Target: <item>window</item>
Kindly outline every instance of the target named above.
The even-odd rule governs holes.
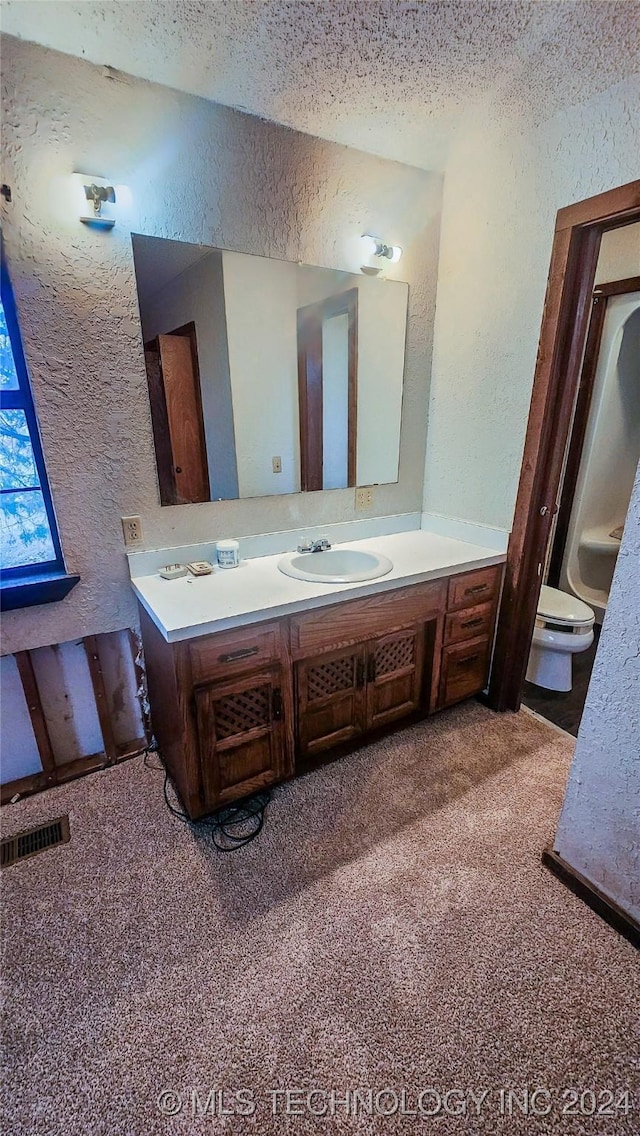
[[[3,609],[61,599],[80,578],[66,575],[49,486],[47,478],[10,281],[3,258],[1,270],[0,309],[0,494],[1,604]]]

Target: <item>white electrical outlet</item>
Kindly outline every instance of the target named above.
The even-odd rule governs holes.
[[[355,496],[355,510],[360,511],[370,508],[373,504],[373,487],[369,486],[364,486],[360,487],[356,487]]]
[[[125,546],[129,547],[142,545],[143,537],[142,524],[140,516],[129,516],[121,518]]]
[[[280,456],[274,456],[272,459],[272,470],[274,474],[282,473],[282,461]]]

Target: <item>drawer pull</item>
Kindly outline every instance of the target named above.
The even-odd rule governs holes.
[[[476,617],[476,618],[462,622],[460,623],[461,628],[469,628],[481,625],[484,621],[483,617]]]
[[[486,590],[488,585],[485,583],[466,588],[465,591],[465,595],[477,594]]]
[[[464,667],[468,666],[479,659],[480,656],[479,653],[475,653],[475,654],[468,656],[463,659],[458,659],[456,664],[460,667]]]
[[[228,663],[240,660],[258,654],[259,648],[257,647],[238,649],[237,651],[221,655],[217,658],[219,663]]]

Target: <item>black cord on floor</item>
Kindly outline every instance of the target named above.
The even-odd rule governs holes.
[[[196,830],[210,829],[213,846],[220,852],[230,852],[245,846],[257,837],[263,828],[266,807],[272,795],[269,790],[264,790],[225,807],[197,821],[193,821],[177,804],[171,801],[168,788],[170,777],[160,753],[155,746],[150,746],[145,750],[144,763],[150,770],[165,772],[163,790],[167,808],[173,816],[190,825]],[[160,761],[159,765],[150,764],[148,758],[151,753],[155,753]],[[172,781],[171,783],[177,803],[177,795]]]

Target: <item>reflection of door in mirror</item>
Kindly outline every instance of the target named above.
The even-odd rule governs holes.
[[[145,357],[150,397],[153,430],[156,449],[161,501],[163,505],[209,501],[210,497],[209,482],[201,402],[197,344],[194,324],[190,323],[160,336],[145,344]]]
[[[357,423],[357,340],[358,288],[353,288],[297,310],[297,318],[300,433],[301,489],[307,491],[356,486]]]

